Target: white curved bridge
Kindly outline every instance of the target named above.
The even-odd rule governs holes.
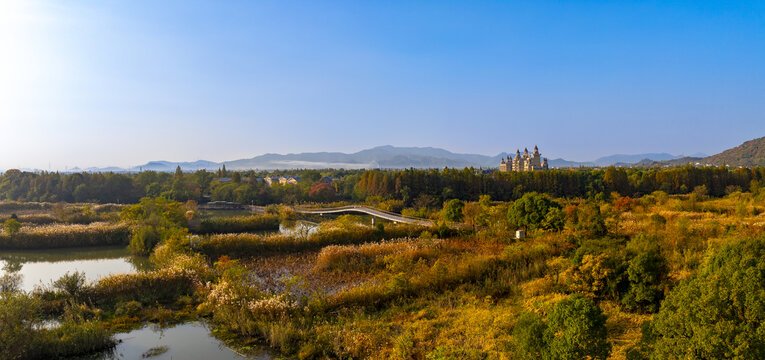
[[[329,208],[309,208],[293,207],[293,209],[296,213],[307,214],[316,214],[318,215],[344,213],[361,213],[398,223],[411,223],[426,226],[430,226],[434,224],[432,220],[410,217],[395,213],[363,206],[353,205],[348,206]],[[263,212],[263,208],[254,206],[250,206],[251,211],[256,212]]]

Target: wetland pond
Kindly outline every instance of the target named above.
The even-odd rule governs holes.
[[[112,274],[131,273],[150,270],[151,266],[147,258],[133,257],[125,246],[118,247],[101,247],[19,251],[0,251],[0,276],[9,273],[17,273],[23,275],[21,289],[25,291],[32,291],[36,286],[49,284],[68,272],[78,271],[85,273],[87,280],[91,282]],[[270,359],[275,358],[266,352],[256,356],[246,356],[239,355],[213,336],[208,328],[204,323],[196,321],[165,328],[149,324],[141,328],[125,333],[114,334],[114,339],[119,342],[114,349],[103,353],[90,355],[82,359],[116,360],[149,358],[154,359]],[[57,326],[57,321],[51,321],[45,326]]]
[[[13,251],[0,251],[0,276],[9,273],[16,273],[22,276],[21,290],[32,291],[35,286],[48,285],[67,273],[78,271],[85,274],[87,281],[91,282],[110,275],[150,270],[151,266],[147,258],[143,258],[131,256],[127,248],[123,246],[116,247],[100,247]]]
[[[151,265],[147,258],[132,256],[126,246],[110,247],[66,248],[60,249],[13,251],[0,250],[0,276],[10,273],[16,273],[22,276],[21,290],[29,292],[37,286],[47,286],[67,273],[79,272],[84,273],[89,283],[110,275],[146,271],[151,270]],[[150,324],[138,329],[125,333],[118,333],[113,336],[119,342],[115,348],[107,352],[86,357],[88,359],[112,360],[149,358],[154,359],[253,359],[262,360],[276,358],[266,351],[256,355],[243,356],[232,350],[211,334],[209,329],[203,322],[195,321],[177,325],[173,327],[163,328]],[[317,224],[305,221],[294,221],[281,224],[278,233],[296,236],[307,235],[317,230]],[[57,326],[56,320],[45,326]]]
[[[64,248],[59,249],[11,251],[0,250],[0,276],[10,273],[20,274],[22,278],[21,290],[32,291],[35,286],[48,285],[67,273],[79,272],[84,273],[88,282],[92,282],[104,277],[116,274],[133,273],[152,270],[148,258],[132,256],[126,246],[106,247]],[[307,235],[317,230],[317,224],[305,221],[294,221],[281,224],[279,230],[264,233],[279,233],[296,236]]]
[[[266,351],[256,355],[241,355],[227,347],[219,340],[212,336],[206,325],[201,322],[190,322],[165,329],[152,324],[127,333],[116,334],[114,339],[119,342],[114,349],[96,356],[90,356],[86,359],[108,360],[137,359],[145,358],[162,360],[163,359],[209,359],[232,360],[250,359],[259,360],[273,359],[275,357]]]

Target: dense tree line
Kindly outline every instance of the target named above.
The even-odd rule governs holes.
[[[10,169],[0,176],[0,200],[67,202],[134,203],[146,196],[153,197],[160,196],[181,201],[210,199],[262,205],[274,203],[294,203],[316,201],[363,201],[371,197],[378,197],[382,200],[399,200],[409,207],[425,198],[438,203],[451,199],[476,201],[480,195],[490,195],[492,199],[505,201],[518,199],[528,192],[546,193],[555,197],[593,197],[614,192],[634,197],[660,190],[670,194],[687,194],[702,185],[709,196],[721,196],[736,190],[746,191],[765,183],[765,167],[750,168],[700,167],[687,166],[674,168],[625,169],[621,168],[555,170],[535,172],[505,173],[496,172],[485,174],[472,169],[390,170],[314,170],[267,172],[233,172],[223,168],[215,172],[202,170],[186,173],[179,170],[173,173],[146,171],[135,174],[105,173],[89,173],[25,172]],[[261,179],[278,175],[300,176],[299,184],[270,186]],[[325,176],[333,178],[322,185],[321,181]]]

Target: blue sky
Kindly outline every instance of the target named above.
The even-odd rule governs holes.
[[[0,168],[55,168],[138,164],[153,160],[232,160],[272,152],[335,151],[352,152],[379,145],[434,146],[454,151],[492,155],[538,144],[545,157],[587,160],[615,153],[669,152],[674,154],[715,153],[765,134],[765,1],[425,1],[70,1],[2,0],[0,6]]]

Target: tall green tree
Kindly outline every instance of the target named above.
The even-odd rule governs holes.
[[[690,359],[765,359],[765,236],[755,239],[744,239],[725,246],[706,261],[696,277],[677,286],[662,304],[650,327],[648,340],[653,343],[653,359],[685,358]]]
[[[546,228],[557,227],[562,224],[562,213],[558,212],[551,217],[548,222],[545,221],[552,210],[560,210],[560,205],[548,196],[533,192],[524,194],[519,200],[514,202],[508,211],[508,219],[509,223],[518,228],[524,228],[529,230],[533,230],[539,228]],[[560,222],[553,218],[560,216]]]

